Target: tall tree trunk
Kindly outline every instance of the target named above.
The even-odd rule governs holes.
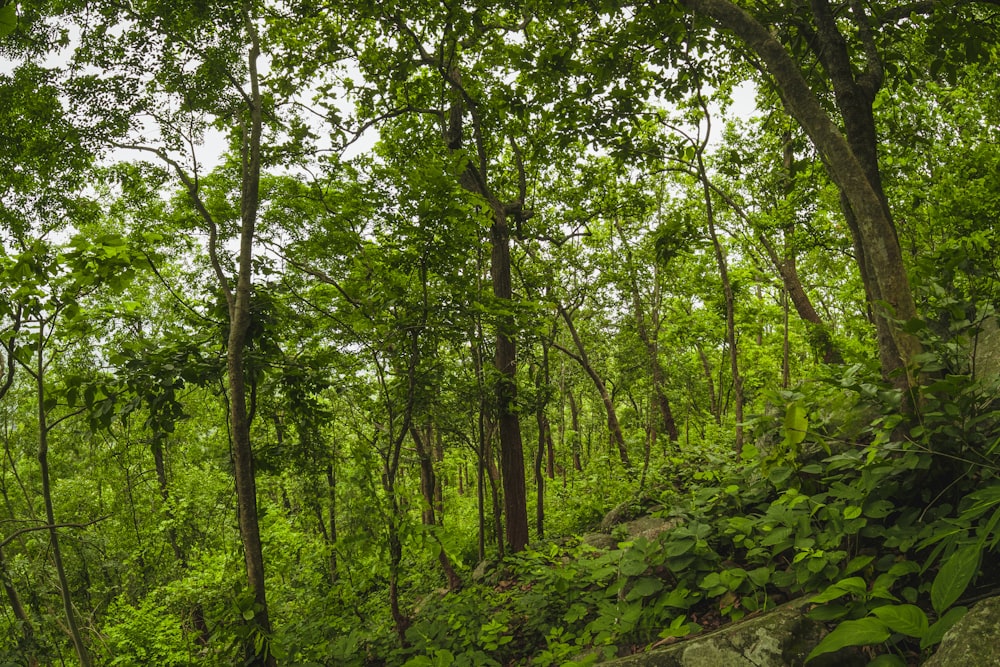
[[[666,382],[666,374],[660,359],[657,335],[658,327],[656,308],[648,326],[645,310],[643,306],[633,256],[628,244],[628,240],[620,223],[616,221],[615,225],[623,244],[629,281],[634,316],[639,337],[645,349],[653,386],[653,390],[662,425],[671,441],[677,442],[679,434],[669,401],[665,392]],[[654,291],[658,292],[657,269],[655,264],[653,268]],[[650,332],[649,325],[654,329]]]
[[[574,435],[573,441],[571,444],[571,452],[574,470],[578,472],[582,472],[581,450],[582,434],[580,431],[579,408],[571,389],[566,392],[570,408],[571,416],[571,424]]]
[[[517,323],[508,306],[513,300],[510,249],[509,210],[524,218],[523,199],[516,205],[504,205],[491,190],[488,178],[488,161],[483,148],[485,144],[477,109],[473,106],[467,107],[468,92],[463,88],[461,70],[453,66],[444,73],[452,98],[443,138],[449,151],[463,151],[464,115],[468,111],[473,117],[472,125],[478,160],[469,159],[458,183],[466,190],[488,201],[492,218],[489,235],[491,247],[490,271],[493,294],[503,311],[497,318],[494,363],[498,373],[495,389],[503,494],[506,540],[511,552],[521,551],[529,543],[523,446],[517,403],[517,368],[516,345]]]
[[[51,492],[50,475],[48,463],[48,444],[49,427],[46,403],[45,378],[46,367],[44,354],[45,336],[45,322],[39,322],[37,350],[37,365],[34,373],[38,406],[37,418],[38,422],[38,457],[42,487],[42,493],[53,561],[56,571],[68,630],[81,667],[91,667],[92,663],[91,657],[80,632],[73,607],[70,587],[65,571],[55,518]]]
[[[427,424],[422,434],[416,426],[411,426],[411,436],[416,448],[420,469],[420,487],[424,502],[422,509],[422,521],[425,526],[432,527],[437,525],[435,510],[437,497],[436,492],[437,483],[433,463],[432,443],[434,438],[432,425]],[[446,551],[435,533],[431,533],[439,548],[438,559],[448,584],[449,591],[458,591],[461,587],[461,580],[458,576]]]
[[[560,304],[559,311],[567,326],[578,352],[576,354],[556,344],[553,346],[577,361],[593,382],[601,397],[606,411],[608,427],[611,440],[617,449],[622,463],[626,470],[631,471],[632,465],[617,415],[613,399],[601,377],[596,373],[589,360],[586,350],[567,310]]]
[[[245,363],[245,355],[250,327],[253,261],[253,245],[260,198],[259,193],[261,160],[262,112],[257,73],[257,62],[260,52],[258,38],[248,15],[246,19],[253,43],[248,59],[251,90],[248,100],[249,123],[245,123],[242,144],[242,178],[240,242],[236,291],[230,291],[226,281],[220,286],[226,294],[229,307],[229,337],[227,343],[227,370],[230,416],[233,441],[232,453],[238,509],[238,520],[248,581],[254,596],[254,615],[252,620],[256,632],[265,638],[259,653],[253,635],[248,639],[245,649],[247,664],[273,667],[276,663],[268,645],[271,627],[265,589],[265,574],[258,515],[253,449],[250,436],[250,417],[247,404],[248,390]]]
[[[862,75],[855,77],[853,63],[828,2],[824,0],[812,0],[810,4],[817,26],[813,47],[827,71],[844,124],[844,134],[824,109],[806,81],[797,63],[772,32],[749,13],[729,0],[681,0],[687,7],[714,20],[719,27],[735,33],[760,60],[774,80],[788,111],[803,128],[822,156],[832,179],[840,190],[847,220],[852,233],[859,267],[869,301],[873,305],[882,372],[900,389],[909,394],[916,384],[909,367],[920,348],[920,342],[894,322],[915,319],[917,314],[896,231],[881,188],[877,159],[877,138],[874,131],[872,103],[881,83],[881,69],[868,20],[860,3],[849,3],[857,31],[865,47],[865,67]]]
[[[331,585],[336,585],[339,576],[337,550],[338,542],[337,523],[336,519],[337,509],[337,477],[336,460],[328,463],[326,469],[328,504],[327,516],[328,526],[328,536],[330,552],[329,563]]]
[[[543,342],[542,349],[542,361],[540,366],[535,369],[535,386],[536,392],[535,415],[537,430],[537,446],[534,461],[534,474],[536,486],[536,532],[538,539],[544,539],[544,515],[545,477],[543,473],[543,462],[545,461],[546,441],[549,434],[549,423],[545,410],[547,401],[545,397],[548,386],[547,370],[548,362],[548,351]]]
[[[504,494],[505,526],[507,544],[512,552],[520,551],[529,543],[523,450],[516,396],[517,391],[516,378],[517,365],[514,332],[516,325],[512,315],[505,314],[498,317],[495,356],[495,365],[499,375],[496,385],[503,490]],[[491,272],[494,296],[503,304],[511,302],[512,296],[509,233],[503,206],[493,206],[494,222],[491,228],[492,251]]]
[[[736,424],[735,431],[735,450],[738,455],[742,451],[743,441],[744,399],[742,378],[739,371],[737,340],[735,328],[735,309],[734,296],[728,270],[728,266],[724,250],[718,238],[715,225],[714,210],[711,193],[711,187],[703,161],[702,151],[698,150],[696,155],[699,179],[702,182],[709,232],[722,282],[726,309],[727,334],[734,399],[734,407]]]

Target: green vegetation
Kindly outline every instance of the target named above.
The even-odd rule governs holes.
[[[989,586],[1000,567],[1000,238],[1000,24],[993,3],[751,3],[734,0],[647,2],[140,2],[60,0],[0,5],[0,665],[403,665],[407,667],[587,665],[681,640],[804,596],[830,631],[809,658],[856,646],[878,666],[919,664]],[[631,535],[623,519],[655,518],[657,529]]]

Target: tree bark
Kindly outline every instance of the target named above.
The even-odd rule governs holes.
[[[773,79],[789,112],[803,128],[823,158],[831,177],[841,192],[858,255],[857,260],[870,302],[874,307],[879,353],[883,374],[904,392],[912,391],[915,381],[908,368],[920,348],[919,341],[894,323],[894,319],[905,321],[916,317],[916,309],[895,229],[879,181],[871,107],[879,82],[870,47],[865,49],[868,64],[863,85],[859,85],[843,55],[846,50],[826,0],[813,0],[811,6],[819,28],[819,54],[829,76],[844,123],[846,137],[826,112],[806,81],[795,60],[771,32],[749,13],[729,0],[682,0],[683,4],[694,12],[710,17],[721,28],[732,32],[754,52]],[[866,28],[862,21],[858,26],[863,40],[870,43],[864,34]]]
[[[92,663],[91,657],[80,632],[73,607],[70,587],[65,571],[54,512],[48,463],[48,442],[49,428],[46,404],[44,347],[46,339],[44,322],[39,322],[37,353],[37,366],[34,372],[38,405],[37,411],[38,429],[38,457],[42,487],[42,493],[53,561],[56,570],[67,626],[81,667],[91,667]]]
[[[575,354],[557,344],[553,346],[576,360],[592,380],[600,395],[606,411],[609,433],[612,443],[616,446],[622,463],[626,470],[631,471],[632,465],[617,415],[613,400],[604,383],[591,364],[582,341],[567,310],[560,304],[559,311],[565,322],[579,353]]]
[[[426,425],[423,435],[415,425],[411,427],[411,436],[415,445],[420,467],[420,487],[424,502],[422,509],[422,521],[425,526],[432,527],[437,525],[435,509],[437,502],[436,490],[437,486],[436,476],[434,472],[432,450],[433,430],[432,426]],[[436,534],[432,534],[439,547],[438,559],[448,584],[448,589],[453,592],[460,589],[462,584],[443,545],[439,541]]]
[[[254,596],[253,622],[257,632],[265,638],[261,652],[257,651],[253,637],[249,637],[244,650],[247,664],[272,667],[276,664],[268,645],[271,627],[265,589],[265,572],[258,516],[256,483],[247,399],[248,391],[245,364],[245,356],[251,319],[251,305],[254,237],[260,199],[259,193],[261,161],[262,105],[257,73],[257,63],[260,53],[258,40],[250,18],[245,17],[253,39],[248,61],[250,76],[250,93],[247,100],[249,121],[244,126],[242,149],[241,216],[239,253],[236,289],[231,291],[223,275],[220,287],[226,295],[229,308],[229,335],[227,343],[227,371],[230,417],[233,442],[232,453],[237,500],[238,521],[248,582]]]

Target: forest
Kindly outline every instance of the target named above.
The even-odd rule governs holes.
[[[0,0],[0,663],[7,665],[587,666],[683,641],[802,597],[829,632],[807,657],[815,663],[846,646],[878,667],[922,664],[1000,573],[1000,252],[1000,6],[993,0],[192,0]],[[608,520],[613,515],[662,519],[657,534],[631,536]]]

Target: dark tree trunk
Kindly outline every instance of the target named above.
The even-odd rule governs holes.
[[[433,464],[432,444],[434,435],[432,426],[426,425],[423,435],[416,426],[411,426],[411,436],[415,445],[420,467],[420,487],[424,502],[422,510],[422,521],[425,526],[436,526],[437,522],[435,514],[436,494],[436,488],[437,484]],[[447,553],[435,534],[431,533],[439,545],[438,558],[447,582],[449,591],[458,591],[461,587],[461,580],[457,574]]]
[[[92,663],[91,657],[80,632],[73,607],[70,587],[66,576],[53,508],[48,460],[48,442],[49,428],[46,404],[44,346],[47,339],[45,335],[45,323],[40,321],[38,330],[37,365],[34,374],[36,384],[38,407],[38,457],[42,487],[41,489],[53,561],[56,571],[68,630],[81,667],[91,667]]]

